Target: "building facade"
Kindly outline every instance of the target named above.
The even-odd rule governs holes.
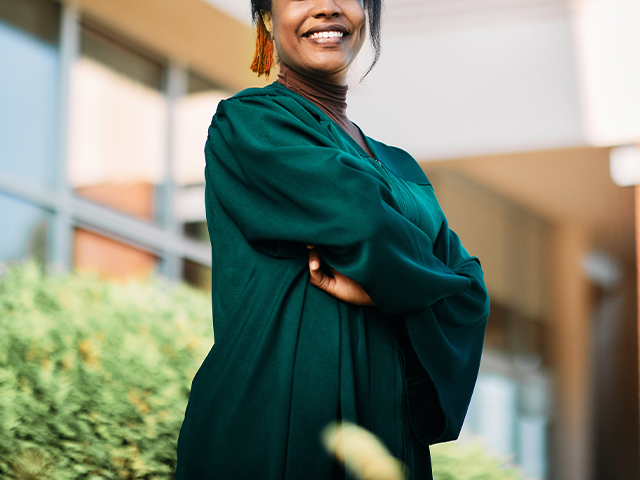
[[[0,4],[0,130],[0,259],[4,262],[31,257],[62,268],[96,272],[106,278],[123,279],[142,278],[157,272],[170,279],[181,279],[206,287],[211,262],[202,201],[204,160],[202,154],[207,128],[218,101],[253,82],[236,57],[246,58],[252,42],[250,29],[198,0],[181,8],[173,2],[136,2],[128,7],[110,2],[63,3],[41,0],[3,0]],[[188,38],[175,27],[176,11],[183,23],[196,15],[199,21],[184,28],[207,27],[205,38]],[[220,43],[239,39],[234,48],[221,52]],[[150,9],[157,11],[153,23],[145,19]],[[158,38],[157,29],[166,28],[170,33]],[[219,23],[225,28],[212,31]]]

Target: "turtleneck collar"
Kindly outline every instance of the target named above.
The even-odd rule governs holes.
[[[305,76],[294,70],[281,61],[277,82],[310,100],[328,114],[332,119],[337,121],[336,117],[340,119],[344,119],[348,121],[346,113],[347,105],[346,98],[348,87],[319,81]]]
[[[337,85],[316,80],[305,76],[299,73],[284,63],[280,61],[280,69],[278,77],[276,81],[282,85],[306,98],[317,106],[327,114],[330,118],[344,129],[365,151],[371,155],[371,153],[360,131],[347,117],[347,107],[346,98],[348,86]]]

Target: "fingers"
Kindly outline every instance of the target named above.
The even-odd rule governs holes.
[[[364,306],[373,306],[374,303],[364,289],[356,282],[333,268],[329,267],[331,273],[322,270],[321,256],[314,250],[310,248],[308,263],[310,275],[310,283],[316,287],[343,301],[357,305]]]
[[[309,251],[309,267],[311,272],[314,272],[319,271],[320,265],[320,258],[317,252],[313,251]]]
[[[310,280],[312,284],[321,288],[325,287],[327,281],[327,277],[320,268],[321,260],[319,255],[316,251],[311,250],[309,254],[309,262]]]

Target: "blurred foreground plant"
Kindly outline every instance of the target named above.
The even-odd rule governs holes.
[[[15,478],[20,480],[124,478],[129,479],[168,479],[174,476],[176,443],[193,375],[213,343],[209,295],[186,287],[168,287],[157,282],[125,285],[107,283],[83,275],[45,276],[35,264],[7,268],[0,280],[0,478]]]
[[[434,480],[524,480],[520,470],[508,462],[489,455],[479,442],[470,443],[450,442],[432,446],[431,451]]]
[[[331,422],[321,433],[321,442],[327,453],[336,458],[354,480],[406,480],[407,474],[405,465],[399,460],[393,457],[381,440],[370,432],[355,424],[345,421]]]
[[[352,480],[406,480],[410,476],[404,464],[392,456],[384,444],[370,432],[348,422],[335,422],[328,425],[321,434],[322,443],[328,453],[338,459],[349,473]],[[488,454],[479,442],[471,443],[450,442],[431,446],[432,466],[434,480],[524,480],[521,472],[506,460],[502,461]]]

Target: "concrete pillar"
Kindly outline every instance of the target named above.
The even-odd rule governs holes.
[[[556,436],[551,454],[554,473],[553,478],[564,480],[590,480],[592,476],[591,416],[589,347],[590,343],[590,330],[591,288],[583,270],[582,261],[590,248],[589,233],[579,225],[562,224],[556,227],[553,234],[552,253],[552,283],[553,349],[556,376],[555,380],[556,400]]]
[[[640,183],[635,186],[635,207],[636,247],[636,258],[637,292],[636,301],[638,309],[638,341],[640,342]],[[639,356],[638,362],[639,374],[640,376],[640,343],[638,348]]]

